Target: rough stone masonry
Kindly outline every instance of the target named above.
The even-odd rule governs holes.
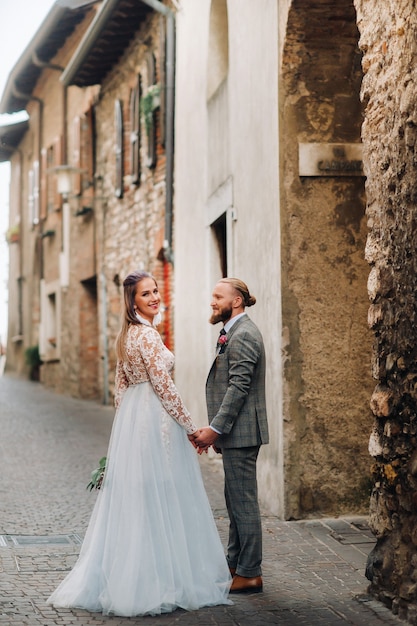
[[[369,234],[366,247],[366,258],[371,266],[368,285],[370,303],[368,321],[374,334],[373,375],[377,383],[371,399],[371,406],[375,419],[369,447],[373,460],[372,471],[374,483],[371,497],[370,522],[378,542],[368,558],[367,571],[372,593],[391,607],[394,613],[413,624],[417,624],[417,357],[416,330],[417,284],[417,157],[416,150],[417,128],[417,72],[416,67],[417,45],[417,12],[414,0],[398,0],[394,2],[375,0],[355,0],[360,38],[359,45],[363,53],[363,81],[361,95],[365,108],[362,136],[364,145],[364,167],[367,178],[366,187]]]

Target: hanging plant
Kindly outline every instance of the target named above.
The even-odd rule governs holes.
[[[155,110],[159,108],[160,104],[160,84],[154,84],[149,87],[144,95],[142,96],[140,104],[141,115],[144,120],[146,131],[148,135],[152,127],[153,121],[153,114]]]

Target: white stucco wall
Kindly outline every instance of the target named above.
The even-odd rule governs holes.
[[[177,16],[175,198],[175,330],[176,382],[196,421],[203,426],[206,422],[204,391],[205,381],[213,356],[215,341],[219,328],[209,326],[211,291],[220,274],[213,269],[214,250],[209,225],[214,201],[208,182],[213,171],[208,161],[209,147],[227,142],[223,167],[226,186],[223,203],[232,192],[234,222],[229,208],[229,274],[243,279],[257,299],[257,305],[246,311],[263,332],[268,360],[267,388],[270,434],[270,445],[263,447],[258,467],[260,499],[271,511],[283,516],[281,320],[278,130],[278,3],[271,0],[231,0],[227,1],[229,40],[229,68],[227,80],[228,118],[227,128],[218,127],[219,136],[208,141],[208,132],[215,132],[213,125],[208,126],[207,82],[210,0],[183,0]]]

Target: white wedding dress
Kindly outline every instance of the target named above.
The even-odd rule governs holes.
[[[126,345],[127,361],[117,363],[115,401],[116,413],[108,450],[106,474],[93,511],[77,564],[49,598],[47,603],[57,607],[72,607],[122,616],[154,615],[179,609],[194,610],[207,605],[232,604],[228,599],[231,578],[203,482],[196,452],[186,436],[196,429],[174,385],[169,372],[173,368],[174,356],[164,345],[157,330],[150,325],[143,323],[129,327]]]

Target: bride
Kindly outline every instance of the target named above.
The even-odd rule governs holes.
[[[164,345],[154,325],[159,321],[160,296],[155,279],[147,272],[132,272],[124,281],[124,319],[116,342],[117,360],[115,386],[116,413],[108,449],[106,473],[88,527],[78,560],[73,569],[48,599],[47,603],[57,607],[72,607],[122,616],[153,615],[173,611],[177,608],[192,610],[205,606],[231,603],[227,598],[231,582],[230,574],[204,487],[196,453],[191,444],[198,431],[169,374],[174,364],[174,356]]]

